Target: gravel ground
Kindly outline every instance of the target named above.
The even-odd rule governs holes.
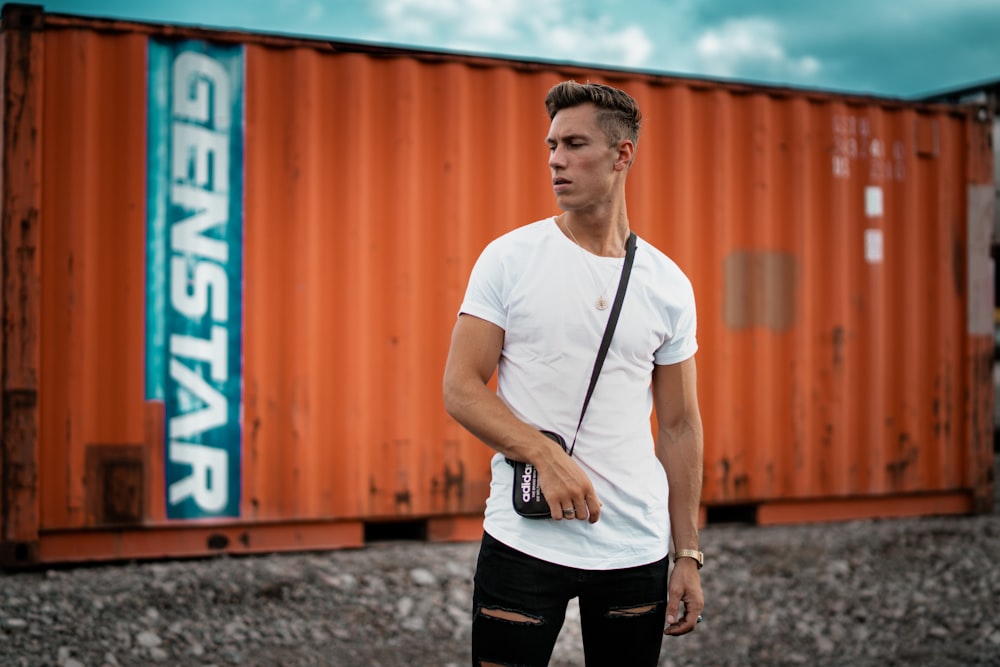
[[[0,574],[0,665],[86,667],[109,665],[312,665],[362,667],[463,667],[469,664],[471,578],[478,545],[395,542],[333,552],[88,566]],[[1000,510],[989,516],[932,518],[776,527],[710,525],[701,532],[707,563],[702,574],[706,597],[705,622],[690,636],[664,639],[660,666],[818,665],[862,667],[1000,665]],[[576,604],[571,607],[550,667],[583,665]]]

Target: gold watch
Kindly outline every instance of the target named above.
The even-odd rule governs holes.
[[[696,561],[698,569],[702,569],[704,562],[704,555],[700,550],[686,549],[680,549],[675,552],[673,558],[674,563],[681,558],[691,558]]]

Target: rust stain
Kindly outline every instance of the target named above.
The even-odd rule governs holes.
[[[732,475],[732,464],[727,457],[719,460],[719,465],[722,469],[722,481],[723,497],[727,499],[735,499],[744,498],[748,496],[750,480],[749,474],[744,474]]]
[[[463,461],[459,460],[457,463],[457,469],[453,472],[448,464],[445,464],[444,473],[444,490],[445,500],[448,501],[454,492],[457,501],[461,503],[463,497],[465,485],[465,466]]]
[[[919,447],[910,441],[910,436],[906,433],[900,433],[898,437],[898,449],[901,456],[884,465],[889,478],[890,489],[901,490],[905,489],[908,471],[914,467],[919,457]]]
[[[460,507],[464,501],[465,485],[465,465],[462,460],[458,460],[454,471],[448,462],[444,463],[442,475],[433,477],[431,481],[431,496],[442,496],[444,507]]]
[[[721,480],[722,498],[727,498],[731,496],[730,487],[730,482],[729,478],[730,472],[730,463],[728,459],[724,457],[720,459],[718,464],[721,469]]]
[[[832,346],[833,350],[832,363],[835,368],[841,368],[844,362],[844,355],[843,353],[846,341],[846,334],[843,326],[838,325],[833,328],[832,335]]]
[[[37,392],[30,390],[7,390],[3,392],[2,433],[2,454],[0,460],[0,542],[37,537],[38,528],[38,511],[37,506],[39,494],[37,450]]]
[[[395,506],[397,511],[401,512],[405,511],[410,513],[412,510],[412,495],[409,489],[404,489],[399,491],[395,492],[394,497]]]

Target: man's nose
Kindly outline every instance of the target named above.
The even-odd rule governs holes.
[[[558,146],[550,149],[549,164],[550,167],[564,166],[565,164],[563,149],[562,151]]]

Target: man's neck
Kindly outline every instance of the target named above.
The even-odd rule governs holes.
[[[556,219],[566,235],[585,250],[598,256],[623,257],[625,244],[630,232],[628,217],[624,205],[613,215],[608,215],[607,212],[600,213],[577,211],[566,211]]]

